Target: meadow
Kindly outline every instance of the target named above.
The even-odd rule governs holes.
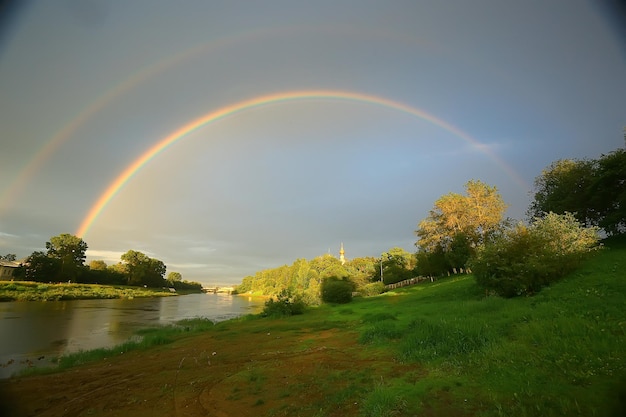
[[[168,296],[173,295],[169,290],[128,286],[118,286],[91,284],[65,283],[46,283],[26,281],[0,281],[0,301],[50,301],[84,299],[102,299],[125,298],[133,298],[163,296]]]
[[[607,241],[605,248],[584,263],[582,268],[533,296],[508,299],[492,296],[486,297],[471,275],[461,275],[390,291],[379,296],[355,299],[349,304],[319,306],[297,316],[278,318],[251,316],[214,324],[205,320],[186,321],[175,326],[145,330],[143,341],[108,350],[81,353],[60,359],[64,372],[18,377],[0,384],[14,400],[27,399],[30,405],[53,415],[63,407],[74,415],[142,415],[170,415],[185,404],[186,415],[327,416],[431,416],[450,415],[483,417],[504,416],[624,416],[626,389],[626,239]],[[59,390],[72,399],[70,407],[53,398]],[[39,400],[29,399],[39,392]],[[120,398],[113,406],[111,398]]]

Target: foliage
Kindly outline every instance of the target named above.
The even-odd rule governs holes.
[[[25,279],[29,281],[34,281],[45,282],[50,281],[57,276],[57,274],[60,268],[60,262],[58,259],[49,257],[46,253],[39,251],[35,251],[27,258],[26,263],[27,267],[25,273]]]
[[[106,271],[107,267],[107,265],[105,261],[101,260],[92,260],[89,264],[89,269],[92,271]]]
[[[420,248],[416,254],[417,262],[416,273],[420,276],[436,276],[443,275],[450,269],[443,247],[438,246],[433,249],[428,251]]]
[[[175,283],[183,281],[182,280],[182,274],[181,274],[178,272],[169,272],[167,276],[167,282],[171,285],[175,284]]]
[[[265,317],[282,317],[302,314],[306,307],[304,302],[300,296],[295,296],[288,290],[283,290],[277,295],[276,299],[271,298],[266,301],[261,315]]]
[[[367,297],[367,296],[371,296],[378,295],[384,292],[385,290],[385,285],[383,282],[377,281],[378,282],[371,283],[364,286],[359,289],[360,294]]]
[[[173,288],[177,290],[178,291],[182,291],[201,292],[202,290],[202,284],[198,282],[192,281],[183,280],[179,281],[175,281],[171,284]]]
[[[427,253],[442,253],[446,255],[446,262],[450,269],[464,267],[471,254],[480,246],[488,240],[490,236],[500,230],[506,206],[496,188],[475,180],[471,180],[465,185],[466,195],[451,193],[444,195],[436,201],[427,218],[420,222],[415,232],[418,238],[416,245],[420,251]],[[435,270],[441,268],[430,268]]]
[[[577,267],[586,254],[597,248],[598,237],[596,228],[583,228],[571,213],[560,215],[550,213],[542,218],[537,218],[531,226],[520,224],[504,233],[480,250],[477,256],[471,263],[471,267],[478,283],[481,287],[505,297],[534,294],[543,287],[557,280]]]
[[[626,149],[620,149],[603,156],[598,160],[595,180],[590,189],[591,198],[597,219],[597,225],[607,232],[610,235],[626,232]]]
[[[122,261],[125,263],[128,269],[128,285],[145,285],[153,287],[160,287],[165,284],[164,277],[166,270],[166,268],[163,262],[157,259],[151,258],[141,252],[130,250],[121,256]]]
[[[333,276],[350,281],[354,289],[359,290],[370,283],[373,278],[372,274],[378,270],[378,259],[371,257],[349,259],[343,266],[340,261],[329,253],[310,260],[298,259],[291,265],[285,265],[256,272],[254,276],[246,276],[236,290],[239,294],[248,293],[254,293],[264,295],[275,296],[284,290],[288,290],[295,294],[300,294],[304,302],[308,305],[318,305],[321,301],[321,293],[323,281],[327,278]]]
[[[599,226],[609,235],[626,232],[626,149],[618,149],[597,159],[587,160],[574,160],[568,159],[555,161],[542,172],[535,180],[535,190],[534,199],[529,208],[527,214],[531,218],[544,216],[547,212],[554,212],[560,214],[571,211],[580,223],[588,226],[592,225]]]
[[[550,166],[543,170],[541,175],[534,180],[535,191],[534,200],[529,206],[528,213],[530,218],[540,217],[549,212],[553,212],[561,214],[567,211],[574,213],[579,222],[585,225],[593,223],[593,216],[588,193],[593,180],[594,162],[587,160],[574,160],[567,159],[554,161]]]
[[[65,233],[57,236],[51,237],[50,241],[46,242],[47,256],[58,261],[59,267],[55,278],[59,280],[71,280],[76,281],[84,266],[84,262],[86,257],[87,244],[79,237]]]
[[[322,281],[321,295],[322,301],[326,303],[330,303],[343,304],[352,301],[352,293],[354,289],[353,284],[347,280],[343,280],[337,277],[328,277]]]
[[[403,249],[398,247],[392,247],[389,251],[382,254],[378,261],[374,264],[373,273],[371,277],[371,281],[380,281],[382,272],[384,284],[390,284],[405,280],[414,276],[414,271],[417,260],[414,253],[410,253]]]
[[[16,255],[10,253],[5,255],[0,255],[0,261],[16,261]]]

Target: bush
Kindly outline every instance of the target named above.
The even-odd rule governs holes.
[[[385,286],[382,282],[378,281],[377,282],[371,283],[364,286],[360,289],[360,293],[364,296],[371,296],[378,295],[384,292],[385,290]]]
[[[528,295],[538,292],[541,288],[559,279],[576,268],[587,254],[598,247],[597,228],[583,228],[571,214],[558,215],[550,212],[544,218],[536,219],[532,225],[527,227],[521,224],[503,234],[484,246],[470,264],[478,284],[488,290],[505,297]]]
[[[323,302],[328,303],[334,303],[341,304],[350,302],[352,299],[353,283],[334,277],[330,277],[323,280],[321,291],[321,297]]]
[[[301,296],[299,295],[293,296],[290,290],[282,290],[278,295],[276,299],[272,298],[266,301],[261,315],[264,317],[280,317],[303,314],[306,305]]]

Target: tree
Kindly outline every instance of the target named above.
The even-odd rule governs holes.
[[[361,289],[372,282],[378,270],[379,261],[373,257],[360,257],[358,258],[354,258],[347,261],[344,266],[348,273],[350,281],[354,283],[356,287],[356,291],[361,291]]]
[[[555,161],[549,166],[535,179],[534,184],[535,189],[534,200],[530,205],[527,214],[530,219],[542,217],[547,213],[552,212],[560,214],[567,212],[573,213],[579,222],[585,225],[594,224],[596,217],[591,206],[590,189],[593,179],[595,170],[594,161],[565,159]]]
[[[45,253],[41,251],[35,251],[26,259],[26,266],[25,277],[27,281],[47,282],[55,280],[59,273],[60,269],[60,260],[49,256]]]
[[[387,252],[382,254],[379,262],[382,262],[383,276],[383,280],[385,284],[390,284],[402,281],[411,278],[413,275],[413,269],[415,268],[416,260],[415,255],[399,247],[393,247]],[[380,267],[375,272],[375,276],[380,280]]]
[[[535,190],[534,199],[527,212],[528,218],[542,217],[551,212],[559,214],[572,213],[579,222],[586,226],[599,226],[609,235],[626,232],[626,149],[618,149],[597,159],[589,160],[558,160],[542,171],[541,175],[535,179]]]
[[[87,244],[80,238],[76,236],[68,234],[62,234],[57,236],[51,237],[50,241],[46,242],[47,256],[60,261],[60,265],[59,278],[63,279],[76,280],[84,266],[84,262],[86,257]]]
[[[159,287],[164,285],[164,275],[166,271],[166,267],[162,261],[148,257],[148,256],[140,252],[132,250],[130,250],[122,255],[121,260],[126,264],[129,285],[145,285],[153,287]]]
[[[352,293],[354,289],[353,285],[350,281],[331,276],[324,279],[321,288],[321,298],[323,302],[341,304],[350,302],[352,299]]]
[[[182,282],[182,275],[178,272],[170,272],[167,276],[167,280],[172,286],[175,282],[176,283]]]
[[[596,227],[584,228],[570,212],[563,215],[549,213],[541,218],[535,218],[530,227],[520,223],[499,236],[479,250],[477,255],[471,262],[473,272],[479,285],[502,296],[509,297],[534,294],[543,287],[559,279],[576,268],[586,255],[597,248],[598,236]]]
[[[507,206],[502,199],[496,188],[475,180],[471,180],[465,185],[466,195],[450,193],[439,198],[429,212],[429,216],[420,222],[415,232],[418,237],[416,244],[420,251],[428,253],[434,253],[441,251],[446,254],[461,251],[453,256],[448,256],[449,260],[455,262],[466,262],[475,249],[486,242],[492,234],[496,233],[502,226],[503,216]],[[454,267],[465,267],[464,263],[449,266]]]
[[[105,271],[107,268],[107,263],[102,260],[92,260],[89,264],[89,269],[93,271]]]
[[[0,261],[16,261],[16,255],[14,254],[8,254],[4,255],[0,255]]]
[[[148,265],[150,257],[140,252],[132,250],[130,250],[121,255],[121,259],[125,264],[127,269],[128,279],[128,285],[143,285],[146,278]]]
[[[598,160],[596,172],[594,176],[594,180],[590,187],[590,194],[591,205],[594,209],[597,220],[597,225],[602,228],[610,235],[626,232],[626,149],[620,149],[603,156]]]
[[[348,276],[346,269],[341,263],[339,259],[329,254],[324,254],[326,255],[319,256],[313,259],[310,263],[311,268],[319,273],[319,277],[322,278],[333,276],[340,278],[344,278]]]

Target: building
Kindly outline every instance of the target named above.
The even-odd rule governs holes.
[[[339,253],[339,259],[342,265],[344,265],[346,261],[345,258],[345,253],[343,245],[343,243],[341,243],[341,245]]]
[[[14,271],[16,271],[21,265],[20,263],[13,261],[8,261],[0,260],[0,280],[9,280],[13,277]]]

